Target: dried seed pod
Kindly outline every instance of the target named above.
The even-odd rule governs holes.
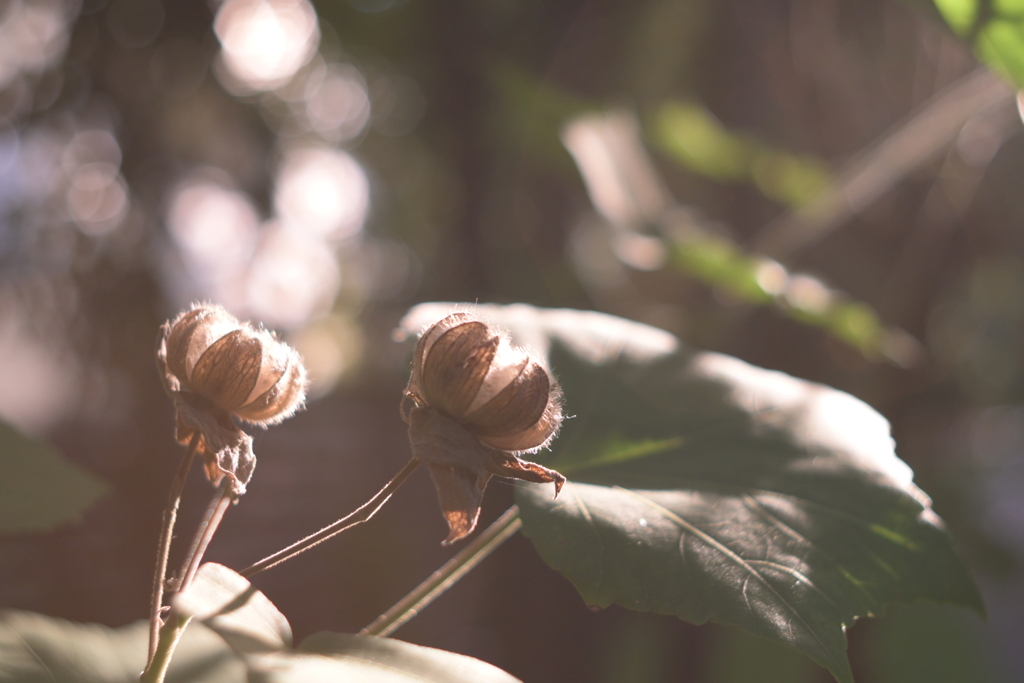
[[[298,353],[265,330],[240,322],[219,306],[197,305],[179,316],[166,327],[163,342],[170,390],[191,392],[207,399],[215,406],[248,422],[264,425],[279,422],[293,414],[303,403],[306,384],[305,370]]]
[[[464,313],[455,313],[430,326],[422,335],[415,350],[411,378],[403,396],[402,412],[409,425],[409,435],[414,457],[427,464],[437,489],[441,508],[450,529],[445,545],[471,534],[478,520],[484,489],[493,475],[540,483],[554,483],[556,497],[566,478],[557,472],[518,457],[517,453],[535,451],[548,444],[555,435],[562,421],[560,389],[545,367],[525,350],[513,346],[505,333]]]
[[[485,445],[505,451],[530,452],[547,445],[557,432],[562,418],[559,387],[545,367],[525,350],[512,345],[506,333],[465,313],[455,313],[435,323],[423,333],[415,349],[412,374],[404,396],[419,406],[432,407],[458,423]]]

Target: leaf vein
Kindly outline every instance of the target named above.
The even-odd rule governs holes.
[[[829,649],[821,639],[815,629],[810,626],[795,607],[788,602],[749,562],[729,548],[724,544],[687,521],[672,511],[636,491],[619,487],[614,488],[626,493],[658,511],[683,529],[690,532],[710,546],[717,550],[745,571],[762,585],[787,610],[802,624],[806,631],[818,644],[825,653],[831,654]]]

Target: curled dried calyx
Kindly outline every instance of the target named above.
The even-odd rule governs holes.
[[[545,366],[532,353],[512,345],[506,333],[465,313],[454,313],[426,328],[416,347],[411,377],[403,395],[402,413],[409,425],[413,455],[429,466],[450,531],[444,543],[451,543],[471,533],[477,523],[484,490],[492,474],[539,483],[554,483],[556,496],[566,478],[557,472],[520,458],[518,454],[535,451],[551,443],[562,421],[560,388]]]
[[[199,452],[203,454],[208,478],[216,485],[224,475],[230,476],[233,485],[243,491],[255,462],[251,449],[251,439],[233,423],[231,416],[259,425],[274,424],[292,415],[303,403],[306,386],[306,371],[297,352],[267,331],[239,321],[218,305],[195,305],[165,325],[156,356],[165,388],[174,400],[177,411],[177,440],[187,444],[198,431],[201,437]]]

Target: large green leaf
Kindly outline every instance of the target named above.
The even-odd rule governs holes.
[[[167,683],[307,683],[314,681],[358,681],[368,683],[517,683],[517,679],[491,665],[474,658],[386,638],[322,632],[308,637],[298,649],[291,648],[291,628],[276,607],[244,578],[222,565],[207,563],[201,567],[191,588],[174,598],[174,609],[193,618],[172,656]],[[92,624],[78,624],[29,612],[0,611],[0,683],[51,683],[58,680],[79,683],[135,683],[145,663],[148,639],[148,625],[140,622],[118,629]]]
[[[80,624],[28,612],[2,611],[0,615],[0,683],[45,683],[62,682],[89,683],[137,683],[146,658],[149,627],[143,621],[117,629],[95,624]],[[201,625],[188,628],[179,644],[167,678],[168,683],[242,683],[245,679],[245,667],[218,636]]]
[[[1024,4],[1018,0],[935,0],[935,5],[956,34],[972,43],[977,55],[996,71],[1011,79],[1019,87],[1024,87]]]
[[[308,637],[297,651],[291,648],[291,630],[286,619],[269,600],[240,575],[219,564],[207,563],[200,568],[194,584],[173,602],[175,609],[196,618],[218,633],[246,661],[250,683],[307,683],[311,681],[365,681],[369,683],[513,683],[517,680],[498,668],[474,658],[385,638],[323,632]]]
[[[100,479],[66,459],[51,447],[43,443],[29,439],[4,422],[0,420],[0,533],[47,531],[59,525],[77,520],[107,489],[107,485]]]
[[[847,394],[718,354],[687,352],[672,334],[603,314],[516,306],[479,306],[481,314],[510,329],[516,339],[548,354],[564,390],[568,419],[548,464],[570,477],[559,499],[552,499],[549,486],[516,489],[525,531],[547,563],[567,575],[590,605],[603,607],[615,602],[633,609],[673,614],[698,624],[713,619],[798,648],[845,683],[852,681],[843,630],[858,617],[877,613],[885,603],[925,598],[983,609],[979,594],[924,493],[912,483],[912,470],[896,457],[886,421],[866,404]],[[452,304],[426,304],[413,309],[402,325],[413,331],[454,309]]]

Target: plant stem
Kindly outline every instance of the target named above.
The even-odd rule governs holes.
[[[156,652],[161,623],[160,614],[162,606],[168,559],[177,513],[185,484],[198,447],[201,436],[197,431],[193,436],[189,443],[171,487],[167,503],[164,510],[161,530],[158,543],[158,550],[152,586],[150,612],[150,633],[148,657],[151,661]]]
[[[228,507],[235,499],[234,494],[230,492],[226,477],[211,502],[198,528],[188,555],[182,566],[180,583],[177,587],[177,592],[182,592],[188,588],[193,580],[208,546],[219,526]]]
[[[204,554],[222,519],[229,505],[235,500],[235,495],[231,493],[226,479],[217,490],[197,530],[180,572],[181,579],[174,593],[181,593],[188,589],[193,581]],[[140,683],[163,683],[174,650],[191,618],[179,614],[172,608],[167,621],[159,630],[159,636],[156,649],[140,678]]]
[[[421,462],[413,457],[386,486],[359,508],[348,515],[315,533],[261,560],[240,572],[241,576],[247,578],[286,561],[324,541],[354,526],[370,519],[387,501],[391,496],[405,481]]]
[[[466,574],[475,567],[522,527],[518,506],[513,505],[500,517],[474,539],[462,550],[404,598],[366,627],[360,631],[361,635],[387,636],[399,628],[452,586]]]
[[[140,677],[140,683],[163,683],[170,663],[171,657],[190,619],[172,611],[167,621],[159,630],[158,646],[151,660]]]

